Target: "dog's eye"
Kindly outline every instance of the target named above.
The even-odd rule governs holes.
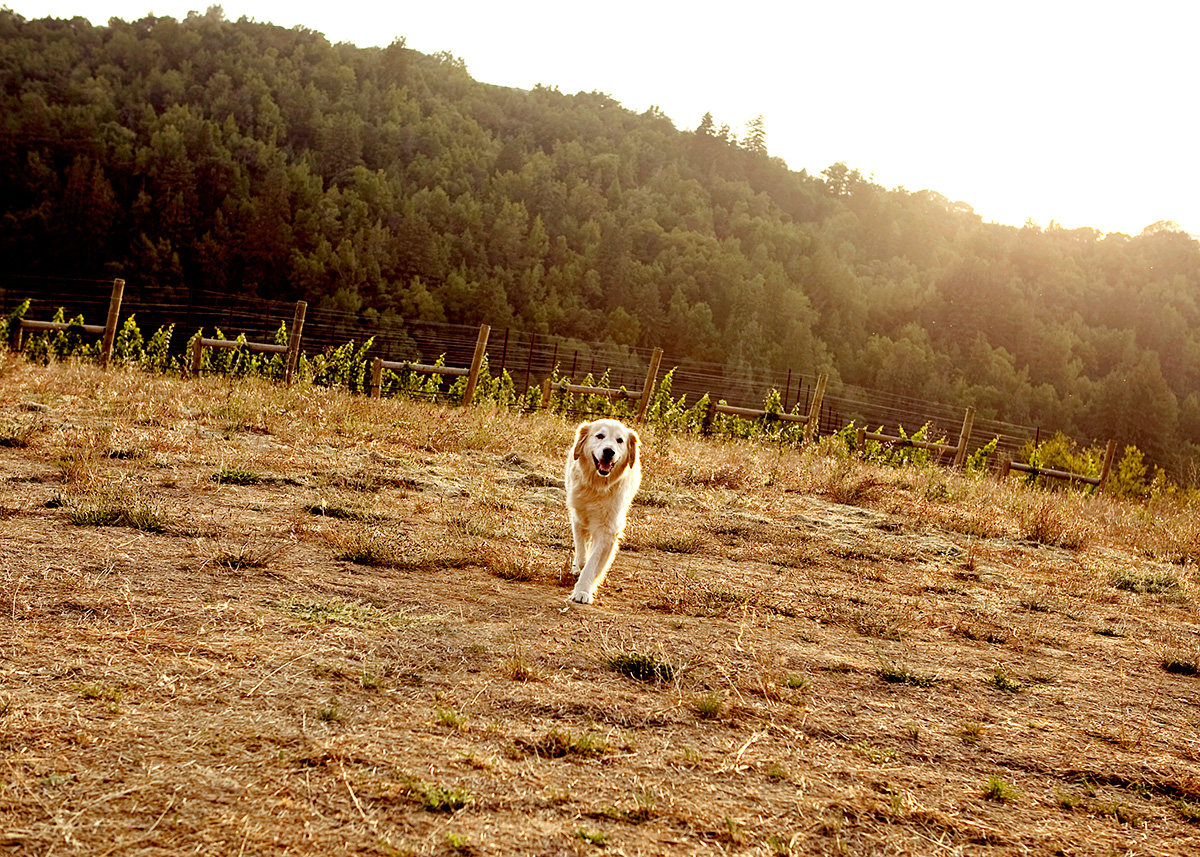
[[[617,437],[616,442],[620,444],[624,443],[624,438],[618,438]]]
[[[596,439],[602,440],[606,437],[605,436],[602,432],[596,435]]]

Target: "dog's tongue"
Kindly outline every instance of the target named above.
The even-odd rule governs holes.
[[[600,473],[607,476],[612,470],[612,463],[602,460],[597,460],[597,468]]]

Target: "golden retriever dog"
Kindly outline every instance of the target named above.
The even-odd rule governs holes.
[[[628,509],[640,485],[639,438],[636,432],[615,419],[601,419],[578,425],[575,442],[567,456],[565,471],[566,502],[572,526],[574,545],[573,571],[578,575],[571,598],[574,602],[589,604],[615,558],[624,529]]]

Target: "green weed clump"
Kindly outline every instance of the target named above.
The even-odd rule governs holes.
[[[983,797],[988,800],[1003,803],[1015,802],[1020,796],[1020,792],[999,777],[994,775],[988,777],[983,787]]]
[[[426,782],[418,779],[411,779],[406,786],[410,795],[415,798],[424,810],[431,812],[455,812],[474,803],[474,798],[467,789],[456,787],[449,787]]]
[[[518,745],[528,752],[544,758],[585,757],[597,757],[609,752],[609,746],[603,737],[590,732],[575,736],[569,732],[554,728],[539,739],[518,741]]]
[[[994,688],[1003,692],[1012,693],[1016,693],[1022,690],[1023,685],[1018,681],[1009,676],[1003,666],[997,664],[991,676],[987,679],[986,683]]]
[[[696,713],[701,719],[712,720],[718,719],[722,717],[725,711],[725,705],[721,696],[715,693],[711,693],[702,696],[695,700],[694,707]]]
[[[641,681],[652,682],[664,682],[669,681],[674,677],[676,672],[675,667],[650,655],[636,653],[618,653],[610,655],[606,660],[606,664],[611,670]]]
[[[221,484],[244,485],[255,485],[263,482],[264,478],[256,473],[237,467],[227,467],[212,476],[212,480]]]

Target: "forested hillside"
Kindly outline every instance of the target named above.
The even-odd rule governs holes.
[[[152,284],[168,299],[186,300],[188,284],[338,308],[393,328],[406,319],[477,323],[665,349],[668,358],[831,373],[833,385],[851,383],[979,409],[983,416],[1057,428],[1081,438],[1118,438],[1181,475],[1200,447],[1200,243],[1165,224],[1135,237],[1085,230],[987,225],[966,206],[929,191],[886,190],[839,163],[814,178],[769,156],[766,127],[757,121],[738,137],[706,115],[685,131],[654,109],[637,115],[601,93],[564,94],[551,86],[526,92],[476,82],[458,58],[409,51],[401,39],[384,49],[330,44],[319,32],[225,19],[215,6],[204,14],[93,26],[83,19],[30,21],[0,9],[0,248],[7,272],[86,277],[113,275]],[[1166,180],[1144,164],[1139,174],[1096,176],[1097,182]]]

